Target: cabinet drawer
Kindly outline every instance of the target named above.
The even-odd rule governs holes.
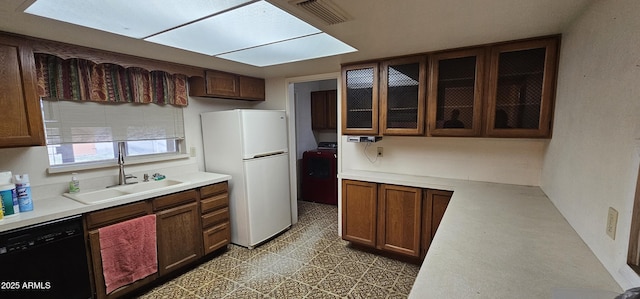
[[[226,181],[224,182],[218,183],[213,185],[205,186],[200,189],[201,194],[201,198],[204,198],[212,196],[220,193],[227,192],[228,186]]]
[[[86,214],[85,218],[87,223],[87,228],[92,229],[109,225],[146,215],[151,213],[151,208],[147,201],[143,201],[93,212]]]
[[[229,217],[229,209],[230,208],[226,207],[221,209],[213,211],[213,212],[205,214],[202,217],[202,227],[205,228],[224,221],[228,221]]]
[[[194,190],[191,190],[155,198],[152,202],[154,212],[155,211],[172,207],[191,202],[195,202],[197,198],[197,192]]]
[[[213,197],[201,200],[201,209],[203,214],[214,210],[217,209],[228,206],[228,195],[227,193],[223,193]]]
[[[229,223],[225,223],[218,225],[204,231],[203,230],[204,248],[205,254],[210,253],[230,243],[230,228]]]

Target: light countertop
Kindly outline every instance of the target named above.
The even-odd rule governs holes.
[[[34,198],[34,211],[20,213],[14,216],[6,217],[0,221],[0,232],[70,216],[83,214],[89,212],[138,201],[159,196],[170,193],[178,192],[216,183],[230,180],[231,176],[225,174],[221,174],[204,172],[193,172],[173,176],[166,178],[186,182],[186,184],[181,184],[172,188],[165,188],[157,192],[146,192],[139,196],[128,197],[124,199],[111,201],[103,203],[87,205],[65,197],[61,194],[43,198]],[[83,190],[80,192],[87,192],[91,190]],[[144,184],[143,181],[138,184]]]
[[[488,183],[438,178],[359,171],[348,171],[339,174],[340,179],[348,179],[454,191],[452,198],[421,267],[409,297],[422,299],[435,298],[552,298],[568,290],[601,292],[609,294],[624,292],[539,187]]]

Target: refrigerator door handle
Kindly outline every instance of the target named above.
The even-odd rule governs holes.
[[[256,155],[252,158],[259,158],[266,157],[270,156],[277,155],[285,153],[284,151],[278,151],[276,152],[267,153],[263,154]]]

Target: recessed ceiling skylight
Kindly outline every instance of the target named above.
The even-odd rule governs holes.
[[[262,45],[275,42],[321,32],[321,31],[266,2],[260,1],[233,10],[226,13],[221,14],[145,39],[149,41],[210,55],[215,55]]]
[[[167,0],[163,1],[155,0],[38,0],[25,10],[26,13],[32,14],[82,26],[135,38],[144,38],[158,33],[238,6],[253,0],[200,0],[178,1]]]
[[[24,12],[40,16],[152,42],[173,47],[257,66],[265,66],[334,55],[356,51],[357,50],[265,1],[247,0],[194,0],[186,1],[164,0],[37,0]]]
[[[312,35],[298,38],[233,52],[220,55],[217,57],[235,61],[242,61],[248,64],[262,67],[272,65],[299,61],[357,51],[354,48],[336,39],[325,33],[319,33]]]

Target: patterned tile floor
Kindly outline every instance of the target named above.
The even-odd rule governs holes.
[[[192,270],[154,289],[139,297],[144,299],[151,298],[406,298],[420,267],[353,249],[337,235],[337,207],[328,205],[299,201],[299,222],[290,229],[276,238],[252,250],[230,244],[227,251]]]

